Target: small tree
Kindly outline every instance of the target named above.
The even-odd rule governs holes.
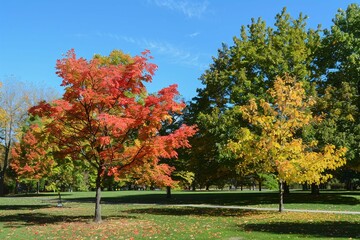
[[[316,147],[318,142],[314,141],[306,143],[298,136],[300,130],[305,126],[320,120],[312,115],[310,108],[315,102],[312,98],[307,98],[301,83],[287,75],[283,78],[277,78],[272,89],[267,90],[270,101],[272,102],[261,99],[258,104],[253,98],[247,105],[240,106],[236,106],[237,111],[241,112],[244,119],[248,120],[253,129],[245,128],[241,128],[238,133],[237,139],[229,141],[228,147],[230,151],[236,155],[239,160],[239,168],[260,168],[269,173],[276,173],[279,182],[280,194],[279,211],[283,211],[283,184],[286,180],[287,183],[295,182],[300,183],[317,183],[324,182],[332,177],[326,170],[333,170],[345,164],[345,148],[335,149],[335,145],[326,145],[321,151]]]
[[[172,113],[180,113],[186,104],[175,100],[178,95],[175,84],[161,90],[156,94],[148,94],[143,82],[150,82],[157,66],[148,62],[148,51],[144,52],[141,56],[132,57],[119,51],[113,51],[108,57],[97,55],[90,61],[81,58],[77,58],[74,51],[69,51],[65,58],[57,61],[57,73],[63,80],[61,85],[65,87],[65,92],[62,98],[49,103],[43,102],[30,109],[30,113],[50,120],[44,127],[49,137],[49,145],[58,156],[68,157],[74,161],[83,160],[85,168],[96,171],[96,189],[95,222],[101,222],[101,210],[100,205],[101,195],[101,187],[105,176],[123,177],[126,173],[144,171],[150,176],[167,184],[172,182],[170,176],[172,168],[166,164],[158,164],[160,158],[173,158],[177,156],[176,149],[183,147],[190,147],[187,138],[195,133],[194,127],[184,125],[175,131],[161,136],[159,132],[165,122],[172,122]]]
[[[28,91],[22,87],[22,84],[14,79],[10,79],[5,83],[1,90],[0,106],[0,144],[3,149],[2,153],[0,157],[0,196],[5,194],[5,181],[6,173],[10,164],[11,156],[10,152],[14,142],[16,142],[16,137],[17,131],[25,121],[27,117],[27,110],[30,106],[29,105],[29,98]],[[10,80],[13,82],[10,85]]]
[[[26,122],[28,118],[28,109],[35,104],[44,99],[50,100],[55,98],[57,94],[51,89],[44,89],[41,87],[37,87],[25,84],[17,80],[13,77],[9,77],[3,82],[3,86],[0,90],[0,145],[2,149],[0,150],[1,154],[0,159],[0,195],[5,194],[5,175],[11,163],[11,149],[14,143],[18,142],[19,133]]]
[[[45,132],[44,128],[45,120],[42,121],[38,119],[29,119],[23,127],[21,132],[19,132],[19,141],[15,143],[11,150],[12,160],[10,165],[12,169],[16,172],[17,177],[17,181],[38,180],[52,176],[53,171],[57,164],[51,154],[52,150],[49,143],[49,135]]]

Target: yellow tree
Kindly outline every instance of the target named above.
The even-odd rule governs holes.
[[[239,106],[235,106],[235,111],[241,112],[243,118],[249,122],[253,129],[243,128],[239,129],[236,139],[229,141],[227,147],[239,160],[239,170],[251,168],[261,169],[267,172],[276,174],[278,178],[280,191],[279,211],[283,211],[283,184],[285,181],[291,183],[319,183],[327,181],[331,176],[326,170],[333,170],[345,164],[346,160],[344,156],[346,151],[345,148],[336,149],[334,145],[327,145],[320,150],[316,141],[306,143],[299,137],[299,133],[303,127],[321,120],[321,117],[314,117],[310,109],[315,103],[315,99],[307,97],[304,89],[301,83],[288,75],[283,78],[277,78],[274,83],[274,87],[267,91],[270,102],[263,99],[258,102],[253,99],[249,101],[247,105]]]

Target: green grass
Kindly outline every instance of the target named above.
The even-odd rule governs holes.
[[[102,211],[103,221],[100,225],[92,222],[94,210],[94,193],[62,193],[65,203],[63,208],[56,208],[56,194],[46,194],[0,198],[0,239],[230,239],[234,240],[245,239],[300,239],[304,238],[313,239],[339,239],[360,238],[360,215],[347,215],[308,213],[284,213],[228,209],[193,208],[187,207],[174,207],[162,205],[138,205],[125,203],[138,203],[143,204],[158,203],[167,204],[206,203],[206,204],[277,207],[277,193],[273,192],[200,192],[174,192],[172,199],[165,199],[165,192],[155,191],[124,191],[120,192],[103,192]],[[286,197],[286,208],[327,209],[331,210],[360,211],[360,192],[324,192],[317,196],[312,196],[307,193],[299,192],[294,192]]]

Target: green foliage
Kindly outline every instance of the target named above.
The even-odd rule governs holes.
[[[268,189],[271,190],[277,190],[279,188],[278,183],[278,182],[277,178],[275,174],[272,174],[260,173],[259,176],[263,181],[263,186]]]
[[[132,63],[133,63],[132,57],[128,54],[126,54],[120,50],[114,50],[108,55],[110,56],[103,56],[99,54],[95,54],[93,58],[99,60],[100,65],[104,66],[115,65],[113,66],[120,65],[126,65]]]
[[[322,121],[305,126],[302,130],[295,133],[305,143],[318,142],[317,147],[313,147],[313,151],[318,151],[328,144],[338,147],[345,146],[348,150],[346,154],[347,164],[341,168],[359,171],[360,167],[360,119],[359,115],[360,101],[359,97],[360,87],[360,8],[358,4],[352,4],[345,10],[339,10],[333,21],[334,25],[328,30],[322,30],[320,26],[316,29],[309,29],[306,25],[307,17],[301,14],[296,18],[291,17],[284,8],[282,12],[276,15],[274,27],[269,27],[261,18],[252,20],[250,25],[241,27],[240,36],[235,36],[233,47],[223,44],[213,62],[200,78],[204,88],[198,90],[198,94],[193,100],[188,111],[187,120],[198,125],[199,131],[192,141],[193,147],[191,157],[193,164],[192,170],[195,174],[195,183],[199,178],[208,179],[216,176],[217,170],[225,166],[228,170],[228,177],[238,173],[244,175],[253,173],[255,168],[234,172],[235,166],[234,155],[223,150],[229,140],[237,139],[241,126],[258,133],[260,129],[248,124],[234,107],[245,105],[251,98],[258,102],[260,98],[272,104],[273,100],[266,96],[266,91],[273,86],[276,77],[282,77],[287,74],[301,82],[307,96],[315,97],[317,103],[311,109],[314,114],[322,117]]]
[[[329,113],[317,132],[317,137],[322,144],[331,143],[338,146],[341,144],[349,149],[347,153],[348,165],[347,163],[346,168],[360,171],[360,117],[359,113],[360,105],[360,8],[358,4],[352,4],[345,10],[339,10],[333,21],[333,25],[330,30],[325,30],[325,36],[322,40],[322,46],[317,53],[318,57],[316,64],[326,80],[319,89],[321,99],[318,106],[321,111]]]
[[[239,168],[256,172],[259,171],[273,173],[277,175],[279,181],[285,181],[288,183],[320,183],[328,180],[332,176],[325,171],[329,170],[333,170],[345,164],[346,160],[344,156],[346,148],[335,149],[335,146],[328,144],[321,149],[317,149],[317,142],[313,141],[309,143],[303,142],[301,138],[297,137],[296,133],[306,126],[312,123],[316,123],[318,120],[309,109],[316,102],[311,98],[306,97],[304,88],[301,83],[286,75],[285,79],[277,78],[274,83],[274,87],[266,91],[269,95],[268,99],[274,99],[271,103],[261,99],[257,102],[255,99],[251,99],[247,105],[233,107],[235,111],[239,111],[242,115],[244,119],[248,120],[250,125],[257,129],[257,131],[252,131],[248,128],[240,128],[237,139],[230,140],[227,146],[228,150],[232,152],[238,161]]]
[[[313,70],[314,52],[320,45],[320,30],[306,29],[306,17],[301,14],[297,19],[293,18],[284,10],[276,16],[274,28],[270,27],[260,18],[256,21],[252,18],[252,23],[246,27],[242,25],[240,36],[234,38],[234,46],[228,47],[225,43],[218,51],[218,56],[213,58],[213,62],[200,79],[205,88],[198,90],[198,94],[190,105],[187,120],[198,125],[199,131],[191,143],[193,147],[191,157],[194,167],[190,169],[195,173],[195,181],[209,181],[220,173],[217,169],[228,169],[224,176],[233,177],[236,173],[234,157],[223,150],[229,140],[234,139],[240,127],[251,127],[248,122],[244,120],[239,112],[233,109],[235,105],[240,106],[245,104],[252,98],[259,99],[264,97],[266,92],[273,84],[275,78],[287,73],[302,82],[308,94],[314,94],[314,87],[311,82],[317,80],[320,76]]]
[[[181,185],[183,189],[184,188],[190,186],[191,186],[194,180],[195,174],[193,172],[185,171],[178,171],[174,173],[173,172],[173,176],[175,180],[179,179],[180,183],[180,187]]]

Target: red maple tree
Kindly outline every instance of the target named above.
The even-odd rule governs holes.
[[[96,170],[96,191],[95,222],[101,222],[100,194],[103,179],[106,175],[120,177],[129,173],[144,173],[147,178],[155,179],[165,185],[171,185],[172,181],[170,177],[173,168],[166,164],[158,164],[159,159],[177,158],[176,148],[190,147],[187,138],[195,134],[195,127],[183,125],[177,130],[166,135],[160,135],[159,132],[165,122],[172,122],[171,113],[180,113],[185,106],[185,104],[176,100],[178,95],[177,86],[173,85],[161,90],[156,94],[148,94],[144,83],[151,81],[157,66],[149,61],[149,51],[144,51],[141,56],[131,57],[119,51],[114,51],[108,56],[96,56],[89,61],[83,58],[77,58],[75,52],[71,49],[63,59],[57,61],[57,75],[63,79],[61,86],[65,86],[65,92],[62,98],[49,103],[43,101],[29,110],[30,114],[47,119],[45,129],[49,145],[64,157],[70,157],[74,160],[83,160],[90,167]]]

